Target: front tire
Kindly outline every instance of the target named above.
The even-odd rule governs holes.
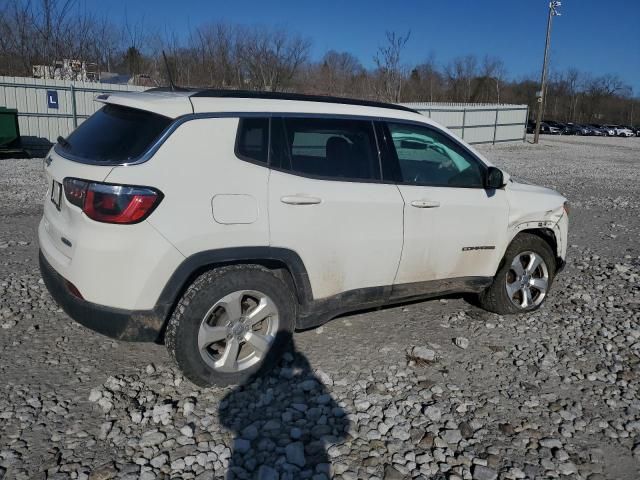
[[[555,256],[548,244],[541,237],[528,233],[520,233],[514,239],[509,246],[491,285],[478,296],[479,303],[482,308],[498,314],[517,314],[537,310],[543,303],[551,286],[556,270]]]
[[[295,302],[292,292],[285,282],[271,271],[259,265],[237,265],[214,269],[203,274],[195,280],[182,297],[168,323],[165,338],[166,347],[185,376],[195,384],[200,386],[240,384],[246,382],[254,375],[268,371],[276,362],[289,345],[291,333],[294,329],[296,313]]]

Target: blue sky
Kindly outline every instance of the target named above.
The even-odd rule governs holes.
[[[487,54],[502,58],[510,78],[520,78],[526,75],[539,76],[543,53],[547,6],[547,0],[386,0],[298,1],[200,0],[110,0],[106,2],[87,0],[84,7],[119,22],[127,16],[132,23],[143,19],[146,28],[166,29],[184,37],[189,28],[207,22],[227,21],[233,23],[284,27],[312,39],[312,58],[318,58],[329,49],[349,52],[357,56],[366,66],[370,66],[377,47],[383,43],[386,30],[401,32],[412,31],[404,56],[406,64],[417,64],[434,51],[436,61],[442,64],[459,55],[475,54],[481,57]],[[640,0],[619,0],[615,2],[588,0],[563,0],[561,10],[562,16],[554,18],[551,57],[552,68],[562,70],[571,67],[598,75],[609,73],[617,74],[633,88],[635,97],[640,95]]]

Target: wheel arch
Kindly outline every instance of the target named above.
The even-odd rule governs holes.
[[[231,265],[259,265],[273,271],[288,285],[292,288],[296,297],[298,304],[303,305],[309,303],[313,300],[313,296],[309,279],[304,263],[297,253],[288,249],[273,247],[236,247],[232,248],[203,251],[187,257],[174,272],[163,289],[157,302],[154,310],[162,319],[162,328],[159,341],[164,337],[164,331],[171,314],[177,303],[192,282],[203,273],[215,268]]]
[[[549,246],[556,257],[558,256],[558,243],[557,239],[553,230],[549,228],[534,228],[530,229],[526,229],[517,233],[528,233],[537,236],[546,242]]]
[[[525,233],[537,236],[545,242],[552,250],[556,263],[556,272],[561,268],[564,262],[560,256],[559,249],[559,243],[553,228],[547,227],[525,227],[514,232],[514,234],[508,243],[505,248],[505,252],[508,247],[520,234]],[[498,269],[501,267],[504,260],[504,251],[501,260]]]

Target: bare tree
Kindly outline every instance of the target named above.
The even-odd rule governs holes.
[[[584,105],[587,119],[592,120],[596,120],[604,115],[605,103],[609,103],[616,95],[624,92],[628,92],[630,88],[616,75],[608,74],[603,76],[593,77],[586,77],[584,94],[585,100]]]
[[[315,94],[325,94],[341,96],[360,96],[364,93],[362,87],[362,81],[367,72],[358,59],[350,53],[329,50],[319,62],[310,64],[301,69],[298,75],[297,84],[298,88],[303,89]]]
[[[569,98],[568,119],[573,122],[580,121],[577,117],[577,110],[579,98],[580,76],[581,78],[580,72],[574,68],[570,68],[566,73],[565,81],[567,86],[567,93]]]
[[[236,31],[234,27],[220,23],[207,24],[196,29],[190,36],[189,44],[195,55],[195,61],[199,71],[198,82],[205,85],[221,88],[240,85],[240,76],[237,58]]]
[[[443,74],[439,71],[435,57],[435,53],[431,52],[426,60],[411,70],[403,95],[403,101],[427,101],[432,102],[447,99],[445,93],[446,89],[445,80]]]
[[[470,99],[472,101],[491,102],[500,103],[500,86],[505,76],[505,69],[504,64],[501,59],[486,55],[483,59],[480,69],[480,73],[476,80],[476,85]]]
[[[474,55],[466,55],[468,56],[454,58],[450,63],[446,65],[444,70],[448,80],[449,86],[453,93],[453,100],[459,102],[470,102],[472,95],[472,82],[478,76],[477,67],[478,61]]]
[[[97,63],[99,55],[99,46],[104,43],[104,38],[99,35],[101,23],[92,15],[84,11],[79,11],[75,0],[42,0],[38,1],[18,0],[8,0],[1,9],[0,22],[0,56],[5,59],[0,65],[7,73],[30,75],[34,64],[54,66],[57,61],[64,59],[79,59]]]
[[[389,101],[396,102],[400,101],[403,84],[405,80],[407,69],[402,66],[401,57],[403,51],[410,37],[411,32],[409,31],[404,35],[399,35],[394,32],[386,32],[386,44],[380,47],[374,58],[377,69],[376,68],[377,79],[374,79],[378,98]]]
[[[146,39],[145,35],[144,18],[137,19],[132,22],[125,13],[125,22],[123,28],[123,33],[125,48],[122,57],[122,61],[128,74],[135,76],[143,72],[146,68],[143,56],[143,49]]]
[[[4,60],[2,63],[6,73],[26,75],[30,73],[31,66],[35,56],[35,47],[30,41],[33,35],[33,17],[30,4],[14,0],[6,4],[2,9],[0,17],[0,51]]]
[[[308,40],[298,36],[291,36],[282,30],[269,30],[262,28],[242,29],[237,39],[238,57],[243,84],[250,89],[259,89],[275,91],[282,90],[288,85],[302,64],[307,60],[310,44]]]

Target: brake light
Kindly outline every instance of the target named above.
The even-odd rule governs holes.
[[[140,222],[147,218],[158,205],[163,197],[162,193],[152,188],[135,186],[107,184],[71,178],[67,178],[63,181],[66,198],[70,203],[80,208],[89,218],[103,223],[132,224]]]
[[[79,208],[83,208],[84,202],[86,195],[87,188],[89,183],[83,180],[76,179],[72,178],[65,178],[63,182],[64,186],[65,195],[68,201]]]

